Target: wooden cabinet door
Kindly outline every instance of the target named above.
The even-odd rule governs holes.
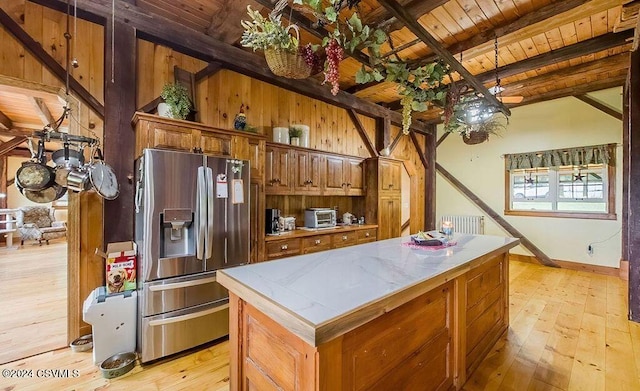
[[[265,192],[268,194],[286,194],[290,192],[291,188],[289,180],[290,163],[288,150],[280,148],[268,146],[266,149],[265,164]]]
[[[393,162],[380,160],[379,164],[380,176],[380,190],[394,190],[401,191],[401,168],[399,162]]]
[[[325,185],[324,181],[325,177],[323,169],[324,156],[322,154],[310,152],[308,155],[308,161],[307,172],[308,180],[307,187],[310,193],[316,195],[320,195]]]
[[[264,173],[265,158],[264,155],[264,147],[265,141],[256,139],[239,136],[232,136],[232,156],[234,159],[249,160],[251,169],[250,176],[251,182],[257,182],[262,183],[264,179],[263,177]]]
[[[364,162],[362,159],[346,158],[344,160],[345,167],[345,171],[347,175],[347,194],[353,196],[364,195]]]
[[[293,184],[292,182],[294,192],[306,192],[309,179],[309,153],[305,152],[292,150],[289,157],[292,157],[293,164],[291,168],[293,175]]]
[[[229,136],[197,130],[193,130],[192,133],[193,146],[194,150],[208,155],[225,156],[231,156],[231,137]]]
[[[325,190],[324,194],[336,194],[341,195],[346,194],[346,188],[345,173],[344,162],[342,157],[326,155],[325,157],[326,177]]]
[[[378,220],[378,239],[381,240],[392,238],[399,237],[401,232],[401,198],[397,196],[381,196],[379,201]]]
[[[192,130],[190,129],[172,125],[164,124],[154,124],[150,124],[150,131],[151,141],[147,147],[154,148],[187,151],[192,151],[193,146],[192,139]]]

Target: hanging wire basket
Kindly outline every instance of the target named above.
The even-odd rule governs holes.
[[[484,131],[470,131],[468,132],[463,132],[462,135],[463,142],[468,145],[472,145],[479,144],[488,140],[489,136],[489,133]]]

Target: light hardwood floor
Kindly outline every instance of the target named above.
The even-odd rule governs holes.
[[[41,246],[30,240],[17,249],[0,248],[0,364],[8,362],[66,346],[67,340],[67,243],[63,240],[57,240]]]
[[[527,263],[511,262],[510,281],[510,309],[511,327],[465,385],[464,390],[611,390],[640,390],[640,325],[626,320],[626,283],[618,278],[561,269],[553,269]],[[0,390],[228,390],[229,360],[228,341],[216,345],[142,368],[138,366],[130,373],[113,380],[104,380],[91,362],[91,353],[73,353],[66,349],[55,351],[5,365],[0,365],[0,369],[34,369],[53,368],[79,370],[78,378],[58,379],[31,378],[27,379],[0,379]]]

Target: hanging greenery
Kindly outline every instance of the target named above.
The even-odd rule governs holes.
[[[383,44],[389,41],[389,37],[383,30],[363,24],[357,9],[360,0],[292,0],[294,4],[308,7],[321,25],[333,27],[321,43],[327,57],[324,66],[324,83],[330,83],[333,96],[339,92],[339,65],[345,56],[345,52],[367,51],[369,58],[369,64],[363,65],[355,75],[355,81],[360,84],[376,81],[386,81],[396,83],[403,109],[403,132],[408,135],[411,122],[411,114],[416,111],[426,111],[430,102],[444,107],[449,86],[443,83],[443,77],[449,73],[449,66],[442,61],[438,61],[415,68],[411,67],[396,54],[393,58],[381,56],[380,49]],[[271,16],[268,20],[249,8],[249,14],[254,22],[242,22],[245,29],[241,45],[263,50],[275,44],[287,50],[295,51],[300,43],[296,40],[286,37],[289,29],[282,26],[280,16],[276,17]],[[341,19],[339,13],[343,5],[356,8],[350,17]],[[286,0],[281,0],[275,7],[281,10],[286,4]],[[307,63],[312,63],[316,60],[310,59]],[[305,49],[306,54],[311,49]],[[319,52],[314,48],[313,53]]]

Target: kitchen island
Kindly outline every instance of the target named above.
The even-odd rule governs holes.
[[[460,389],[470,373],[474,370],[508,326],[508,250],[519,243],[518,239],[490,236],[456,235],[454,246],[437,249],[411,245],[409,236],[218,271],[218,281],[230,291],[230,314],[231,390],[266,389],[305,390],[428,390]]]

